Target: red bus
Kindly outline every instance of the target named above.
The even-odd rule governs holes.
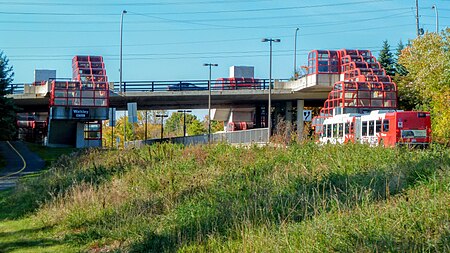
[[[431,141],[431,124],[430,113],[426,112],[385,110],[378,110],[365,114],[342,114],[327,118],[323,122],[323,130],[320,134],[319,139],[319,143],[344,143],[348,142],[359,143],[366,143],[372,146],[382,145],[388,147],[393,147],[399,145],[422,146],[427,146]]]

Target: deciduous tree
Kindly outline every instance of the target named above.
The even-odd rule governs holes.
[[[450,110],[448,109],[450,101],[450,30],[449,28],[441,34],[432,33],[428,33],[423,36],[413,40],[411,46],[403,50],[398,63],[404,65],[408,72],[405,79],[399,82],[399,90],[403,90],[412,92],[419,98],[415,105],[416,109],[428,110],[431,112],[434,136],[442,138],[450,138]]]

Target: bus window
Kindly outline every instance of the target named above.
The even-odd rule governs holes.
[[[375,121],[369,121],[369,136],[374,136],[374,127]]]
[[[336,138],[337,136],[338,131],[337,127],[338,125],[337,124],[333,124],[333,137]]]
[[[339,131],[338,129],[339,134],[338,137],[343,137],[343,125],[344,124],[340,123],[338,124],[339,128]]]
[[[350,129],[349,133],[352,134],[354,133],[354,123],[352,122],[350,122]]]
[[[362,124],[362,136],[367,136],[367,121],[363,121]]]
[[[381,120],[377,120],[376,123],[376,127],[375,131],[376,133],[380,133],[382,128],[381,127],[382,125]]]
[[[327,125],[327,137],[330,138],[331,136],[332,131],[331,126],[332,125]]]
[[[349,134],[350,134],[350,123],[346,123],[344,124],[345,126],[345,130],[344,135]]]
[[[384,132],[388,132],[389,130],[389,120],[388,119],[384,119],[383,122],[383,130]]]

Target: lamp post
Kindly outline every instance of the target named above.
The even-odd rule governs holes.
[[[127,11],[125,10],[123,10],[121,14],[120,31],[120,62],[119,73],[120,77],[119,86],[119,91],[122,92],[122,50],[123,32],[123,18],[125,13],[126,15]]]
[[[268,106],[267,110],[268,116],[268,142],[270,141],[271,131],[271,101],[272,81],[272,43],[275,42],[281,42],[281,40],[279,39],[268,38],[264,38],[260,41],[265,42],[269,42],[270,44],[270,57],[269,76],[269,83],[268,102]]]
[[[186,113],[189,113],[193,111],[190,110],[178,110],[178,112],[183,113],[183,137],[186,137]]]
[[[213,66],[216,67],[219,65],[217,64],[210,63],[206,63],[202,65],[205,66],[209,67],[209,71],[208,88],[208,92],[209,90],[208,97],[208,143],[211,144],[211,78],[212,68]]]
[[[294,76],[296,80],[298,77],[297,69],[296,65],[297,49],[297,34],[299,30],[299,28],[296,28],[295,33],[294,51]]]
[[[435,11],[436,25],[436,33],[439,33],[439,24],[438,13],[438,9],[436,4],[435,3],[432,7],[432,9],[436,10]]]
[[[156,117],[160,117],[161,119],[161,134],[160,138],[162,141],[163,137],[163,120],[166,116],[167,117],[169,116],[165,114],[157,114]]]

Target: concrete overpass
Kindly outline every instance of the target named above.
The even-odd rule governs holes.
[[[139,110],[160,110],[183,109],[204,109],[208,107],[208,90],[203,89],[207,85],[207,81],[201,81],[143,82],[123,82],[129,86],[125,92],[120,92],[111,82],[110,99],[110,106],[119,110],[126,110],[127,103],[132,102],[137,102]],[[272,101],[277,102],[303,100],[305,106],[322,106],[328,95],[334,82],[338,80],[338,75],[328,74],[317,74],[305,76],[295,81],[281,81],[275,80],[272,92]],[[213,108],[239,108],[253,106],[257,104],[267,103],[268,93],[268,87],[266,84],[251,88],[223,89],[219,87],[215,87],[213,82],[211,92]],[[17,106],[23,109],[24,112],[47,112],[49,108],[50,92],[51,88],[49,82],[41,86],[25,85],[18,86],[23,92],[10,95],[14,100]],[[167,88],[171,85],[184,82],[198,84],[199,90],[180,90],[172,91]]]
[[[98,107],[83,106],[84,101],[98,101],[91,95],[79,100],[80,94],[94,94],[94,90],[88,87],[75,89],[68,86],[70,82],[48,82],[37,85],[23,85],[23,92],[10,95],[15,101],[16,105],[26,113],[34,112],[34,117],[38,117],[41,122],[47,122],[46,130],[41,128],[40,132],[47,132],[43,138],[48,138],[48,144],[53,146],[64,145],[70,145],[78,147],[101,146],[101,131],[100,122],[108,118],[107,107],[123,110],[127,110],[127,103],[136,102],[138,110],[208,109],[208,81],[201,81],[145,82],[125,82],[123,87],[114,89],[114,83],[110,83],[109,88],[105,86],[105,92],[110,92],[106,103]],[[239,86],[225,86],[215,83],[211,84],[212,119],[225,122],[227,131],[241,130],[251,128],[263,128],[267,126],[267,120],[268,84],[267,80],[258,80],[258,82]],[[303,110],[305,106],[321,106],[339,75],[329,74],[315,74],[303,77],[295,81],[275,81],[272,90],[272,123],[275,127],[279,117],[296,124],[299,131],[303,129]],[[21,124],[28,130],[30,125],[26,118]],[[59,96],[52,99],[52,90]],[[64,104],[60,105],[61,97]]]

